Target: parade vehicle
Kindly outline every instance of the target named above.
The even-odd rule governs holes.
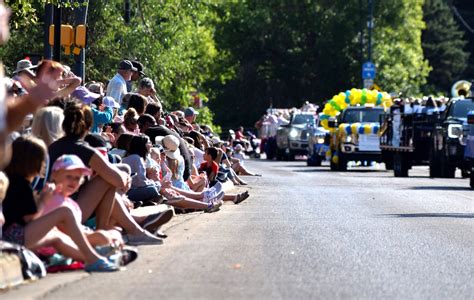
[[[346,171],[348,161],[356,161],[364,163],[377,162],[382,162],[379,137],[378,135],[380,127],[380,117],[392,103],[391,98],[387,93],[370,90],[351,89],[335,96],[326,104],[320,117],[322,125],[329,130],[329,153],[331,158],[330,163],[331,170],[336,171]]]
[[[474,110],[474,98],[457,98],[449,101],[445,110],[440,114],[440,118],[434,127],[430,147],[430,177],[454,178],[456,169],[457,168],[461,169],[462,177],[468,177],[471,172],[470,162],[464,157],[469,128],[468,120],[467,116],[470,111]]]
[[[468,113],[467,119],[468,127],[468,133],[466,141],[465,156],[465,160],[466,160],[470,170],[470,186],[473,190],[474,188],[474,110],[473,110]]]
[[[379,120],[384,111],[383,107],[363,106],[359,107],[349,107],[342,112],[337,118],[329,123],[329,127],[337,129],[330,135],[330,147],[332,155],[331,164],[331,170],[344,171],[347,169],[347,164],[349,161],[372,162],[382,162],[381,150],[380,150],[378,133],[380,126]]]
[[[389,169],[393,168],[395,177],[407,177],[409,170],[413,165],[428,165],[430,161],[430,157],[432,134],[440,116],[438,112],[429,112],[424,108],[418,112],[410,111],[402,106],[395,105],[391,107],[390,113],[385,114],[381,116],[381,120],[382,128],[380,134],[380,146],[382,153],[382,159]]]
[[[313,126],[309,128],[308,151],[307,166],[321,166],[323,160],[325,160],[327,152],[329,149],[329,131],[324,128],[324,127],[315,125],[317,126]]]
[[[282,125],[278,128],[276,136],[276,154],[277,160],[294,160],[296,155],[306,155],[308,152],[308,146],[309,130],[311,126],[314,126],[316,119],[315,113],[311,112],[296,112],[290,115],[289,123],[285,125]]]

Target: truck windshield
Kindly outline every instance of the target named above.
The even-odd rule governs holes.
[[[301,124],[313,124],[314,120],[314,116],[310,114],[297,114],[299,115],[295,115],[293,120],[292,123],[292,124],[296,125]]]
[[[452,112],[452,116],[456,118],[467,118],[467,115],[469,111],[474,110],[474,101],[468,100],[464,100],[462,101],[457,101],[457,102],[453,104]]]
[[[359,123],[368,122],[380,122],[380,115],[384,112],[382,111],[384,110],[380,109],[364,108],[366,109],[350,109],[346,110],[343,116],[342,124],[343,123],[352,123],[361,122]]]

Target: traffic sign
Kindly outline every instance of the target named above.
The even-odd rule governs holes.
[[[374,80],[372,79],[364,79],[363,82],[364,88],[367,89],[371,89],[374,85]]]
[[[365,62],[362,67],[362,79],[375,79],[376,74],[376,70],[375,66],[372,62],[368,61],[369,62]]]

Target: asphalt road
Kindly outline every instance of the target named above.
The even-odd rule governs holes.
[[[282,299],[329,299],[352,298],[374,299],[387,298],[420,299],[474,299],[474,191],[470,190],[467,179],[429,179],[427,167],[418,167],[410,172],[411,178],[397,178],[382,169],[357,167],[344,173],[330,172],[328,167],[307,167],[303,161],[288,162],[252,161],[247,164],[264,176],[247,178],[251,197],[240,205],[225,204],[219,212],[211,214],[197,213],[177,216],[166,230],[169,236],[163,246],[140,247],[140,258],[124,271],[112,274],[96,274],[86,276],[48,292],[41,298],[48,299]]]

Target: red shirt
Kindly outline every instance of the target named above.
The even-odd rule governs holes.
[[[216,179],[214,178],[210,178],[211,173],[214,173],[214,176],[218,176],[217,175],[219,168],[218,164],[216,162],[212,161],[211,165],[209,166],[207,162],[202,162],[199,168],[199,172],[206,172],[206,174],[210,180]]]

